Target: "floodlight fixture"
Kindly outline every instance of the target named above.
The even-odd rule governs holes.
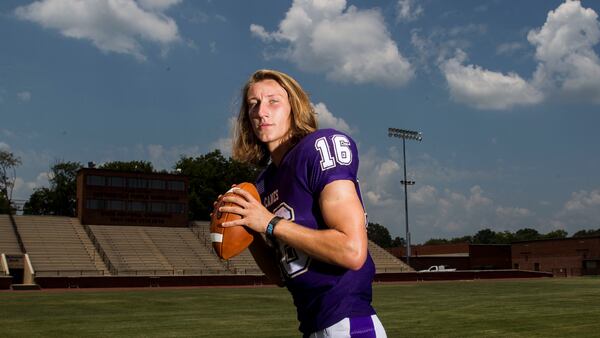
[[[388,128],[388,135],[389,137],[393,137],[413,140],[420,141],[422,140],[422,134],[421,132],[402,129],[394,128]]]

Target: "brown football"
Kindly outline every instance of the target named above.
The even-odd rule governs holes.
[[[228,259],[237,255],[247,248],[253,240],[253,237],[244,226],[237,226],[225,228],[220,225],[224,222],[240,219],[240,215],[232,213],[218,211],[219,207],[224,206],[230,206],[234,203],[226,203],[222,201],[223,197],[233,194],[232,189],[228,191],[217,201],[212,214],[210,225],[210,235],[213,247],[218,256],[223,259]],[[237,185],[235,188],[239,188],[248,192],[258,201],[260,201],[260,197],[256,187],[251,183],[245,182]]]

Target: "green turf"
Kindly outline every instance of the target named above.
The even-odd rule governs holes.
[[[166,337],[298,337],[297,324],[291,298],[285,289],[263,287],[259,288],[224,288],[158,289],[117,291],[0,292],[0,337]],[[600,337],[600,278],[570,278],[561,279],[440,282],[390,284],[374,285],[374,304],[390,337],[480,337],[484,336],[507,337]]]

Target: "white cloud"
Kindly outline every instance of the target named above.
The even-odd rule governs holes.
[[[50,172],[42,172],[37,175],[35,179],[28,181],[20,177],[16,177],[15,182],[12,198],[15,200],[28,200],[31,195],[36,189],[49,186]]]
[[[138,144],[131,147],[124,147],[114,148],[109,150],[103,154],[97,156],[100,165],[107,162],[118,161],[130,161],[135,160],[150,161],[156,170],[172,170],[175,163],[183,156],[190,156],[194,157],[202,154],[207,150],[196,145],[174,145],[168,146],[157,144]]]
[[[216,149],[220,150],[222,154],[226,157],[230,157],[232,155],[233,145],[233,141],[231,136],[228,137],[220,138],[214,142],[210,146],[210,151]],[[234,129],[237,121],[237,116],[231,116],[228,120],[229,129],[227,135],[232,135]]]
[[[600,228],[600,189],[593,189],[591,190],[582,190],[573,192],[568,200],[564,204],[561,210],[559,210],[549,224],[554,228],[568,230],[570,234],[582,229],[596,229]]]
[[[150,10],[163,11],[174,5],[178,4],[182,2],[182,0],[137,0],[138,3],[142,8]]]
[[[0,151],[10,151],[10,146],[7,144],[3,142],[0,142]]]
[[[22,91],[17,93],[17,97],[20,101],[24,102],[28,102],[30,101],[32,96],[30,91]]]
[[[600,41],[600,25],[596,12],[590,8],[583,8],[579,1],[566,1],[555,10],[548,13],[547,19],[542,28],[530,31],[527,37],[530,43],[536,47],[535,56],[539,63],[533,79],[536,86],[552,91],[557,90],[566,97],[574,99],[581,99],[600,104],[600,60],[593,47]]]
[[[497,55],[511,55],[517,51],[522,49],[525,48],[525,45],[519,42],[510,42],[508,43],[503,43],[497,46],[496,51]]]
[[[504,218],[511,217],[527,217],[532,215],[532,211],[529,210],[525,208],[515,207],[506,207],[498,206],[496,209],[496,214],[500,217]]]
[[[511,231],[540,224],[534,211],[521,206],[504,205],[496,200],[479,185],[474,185],[464,191],[458,188],[451,189],[444,187],[448,181],[434,183],[430,178],[419,178],[414,174],[408,173],[408,179],[416,178],[417,184],[408,188],[409,221],[413,242],[419,243],[431,238],[450,238],[475,233],[484,228],[491,228],[495,231]],[[371,150],[361,154],[360,180],[363,197],[370,221],[386,225],[394,236],[404,237],[404,188],[400,182],[403,178],[402,162],[393,159],[395,150],[391,148],[388,156],[381,157],[375,151]],[[410,162],[414,168],[421,168],[425,166],[445,167],[434,159],[420,157]],[[429,172],[441,172],[448,171],[456,173],[449,178],[454,183],[464,178],[467,174],[458,174],[461,170],[454,168],[431,168]],[[422,160],[427,165],[421,164]]]
[[[462,65],[466,59],[466,55],[463,51],[459,50],[456,56],[442,63],[440,67],[447,81],[451,96],[456,101],[481,109],[493,109],[498,110],[507,109],[517,105],[529,105],[541,102],[543,98],[543,94],[530,84],[515,73],[511,73],[505,74],[484,69],[475,65]]]
[[[421,5],[416,2],[416,0],[398,0],[397,5],[397,10],[396,14],[398,22],[408,22],[416,20],[418,17],[422,15],[424,11]]]
[[[353,6],[346,7],[346,0],[325,1],[309,0],[295,0],[281,22],[277,31],[269,32],[262,26],[253,24],[249,27],[252,34],[267,43],[281,43],[289,45],[274,56],[282,57],[294,63],[303,70],[314,72],[325,72],[329,79],[345,83],[375,83],[391,86],[405,85],[414,76],[411,64],[401,54],[386,27],[382,14],[377,10],[360,10]]]
[[[468,50],[472,45],[472,41],[471,37],[484,35],[487,31],[487,26],[482,24],[466,24],[462,25],[445,28],[433,28],[428,34],[421,28],[411,30],[411,43],[416,54],[413,63],[429,73],[431,64],[438,65],[451,58],[456,54],[456,50]]]
[[[346,122],[346,121],[341,118],[335,117],[327,108],[325,104],[320,102],[321,103],[314,104],[313,106],[318,118],[319,126],[321,128],[331,128],[348,133],[352,133],[352,129],[350,127]]]
[[[150,158],[153,161],[162,157],[165,152],[164,146],[162,145],[161,145],[152,144],[147,146],[147,150]]]
[[[19,7],[14,11],[19,18],[37,23],[46,28],[59,30],[66,37],[89,40],[103,52],[113,52],[131,55],[140,60],[145,60],[147,56],[143,55],[142,41],[159,44],[162,48],[164,54],[170,44],[179,41],[178,29],[175,21],[161,12],[181,1],[151,0],[137,2],[133,0],[41,0],[26,6]]]
[[[506,74],[488,70],[476,65],[464,65],[466,54],[459,50],[456,56],[449,58],[441,63],[440,67],[447,81],[451,96],[454,100],[479,109],[505,110],[520,105],[529,105],[538,104],[546,99],[556,97],[596,103],[600,103],[600,60],[593,47],[600,42],[600,25],[596,12],[589,8],[583,8],[580,2],[567,0],[555,10],[549,12],[545,23],[541,28],[532,30],[528,34],[527,39],[536,49],[535,55],[538,65],[531,81],[527,81],[515,73],[510,72]],[[510,54],[523,47],[519,42],[498,45],[496,54]],[[413,36],[413,43],[417,47],[424,44],[424,40]]]
[[[211,149],[217,149],[226,157],[230,157],[232,154],[232,138],[228,137],[224,137],[226,138],[220,138],[216,141],[211,144]]]
[[[471,24],[473,23],[465,25],[452,27],[448,30],[447,34],[452,37],[457,37],[457,36],[474,34],[477,35],[482,35],[486,33],[487,31],[487,26],[483,24]]]
[[[600,227],[600,189],[582,190],[572,193],[560,210],[553,215],[543,214],[521,205],[512,205],[501,202],[480,185],[473,185],[466,189],[457,187],[456,183],[464,183],[468,173],[456,168],[448,168],[448,164],[444,164],[427,156],[418,156],[408,162],[417,170],[407,175],[410,180],[416,178],[417,184],[408,188],[409,221],[413,242],[418,243],[431,238],[449,238],[475,234],[479,230],[489,228],[495,231],[514,231],[524,228],[534,228],[543,233],[562,228],[571,234],[580,229],[596,229]],[[404,236],[404,189],[400,181],[403,177],[402,162],[394,159],[396,155],[393,148],[387,156],[381,156],[372,150],[361,153],[360,179],[363,198],[369,216],[369,220],[387,226],[393,236]],[[432,173],[453,172],[452,175],[440,178],[418,175],[422,167],[431,167],[428,172]],[[495,173],[485,174],[475,172],[476,180],[483,179]],[[540,202],[542,209],[547,209],[548,202]]]
[[[580,190],[582,191],[572,193],[571,199],[566,202],[564,206],[565,211],[570,212],[577,212],[588,209],[592,208],[600,210],[600,190],[594,190],[589,192],[584,190]]]

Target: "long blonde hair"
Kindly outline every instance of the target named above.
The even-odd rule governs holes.
[[[270,79],[276,81],[287,93],[291,109],[290,116],[291,120],[288,138],[293,145],[298,142],[301,138],[317,129],[317,121],[313,107],[310,102],[308,95],[296,81],[290,76],[284,73],[273,70],[263,69],[255,72],[246,83],[242,90],[240,109],[234,131],[233,146],[233,158],[239,161],[256,165],[265,165],[268,163],[270,154],[265,144],[260,141],[255,135],[252,126],[248,111],[247,93],[252,85],[261,81]]]

